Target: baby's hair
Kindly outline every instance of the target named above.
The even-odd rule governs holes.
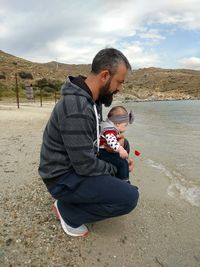
[[[116,106],[114,107],[110,110],[108,114],[108,118],[109,118],[116,115],[127,115],[128,113],[128,111],[122,106]]]

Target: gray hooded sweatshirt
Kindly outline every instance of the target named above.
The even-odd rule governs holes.
[[[70,77],[62,87],[62,98],[57,103],[54,108],[44,131],[40,157],[39,174],[44,180],[48,180],[69,174],[69,175],[74,172],[79,175],[84,176],[114,175],[116,170],[115,166],[102,160],[98,159],[95,152],[96,148],[95,144],[99,138],[98,129],[98,116],[95,104],[90,94],[86,91],[74,84],[73,83],[73,77]]]

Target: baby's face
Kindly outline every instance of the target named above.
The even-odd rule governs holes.
[[[120,123],[116,124],[117,127],[120,132],[123,133],[127,130],[128,123],[124,122],[126,123]]]

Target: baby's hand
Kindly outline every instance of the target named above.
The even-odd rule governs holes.
[[[124,141],[125,139],[123,133],[119,133],[121,134],[117,135],[117,141],[118,141],[120,145],[124,147]]]
[[[120,146],[118,150],[119,154],[122,159],[127,159],[128,158],[128,154],[126,150],[121,146]]]

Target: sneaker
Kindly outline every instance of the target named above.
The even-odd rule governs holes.
[[[71,236],[85,236],[89,233],[88,228],[84,225],[82,225],[76,228],[70,226],[65,222],[60,213],[58,208],[57,201],[57,199],[54,203],[53,207],[56,214],[61,223],[61,225],[65,233]]]

